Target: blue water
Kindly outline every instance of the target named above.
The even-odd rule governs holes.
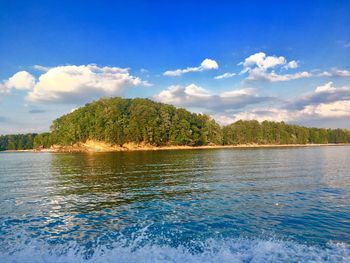
[[[330,147],[254,149],[189,150],[82,154],[18,153],[0,153],[0,262],[203,262],[350,262],[350,147]]]

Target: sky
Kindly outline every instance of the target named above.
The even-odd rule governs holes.
[[[350,128],[350,1],[173,1],[40,1],[0,0],[0,134],[39,132],[49,131],[50,123],[58,117],[101,97],[146,98],[184,108],[194,112],[208,114],[223,125],[242,119],[271,120],[316,127],[339,128]]]

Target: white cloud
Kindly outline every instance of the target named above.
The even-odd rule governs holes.
[[[254,67],[256,66],[261,69],[264,70],[271,68],[273,68],[279,65],[283,65],[286,63],[286,59],[282,56],[278,57],[274,56],[266,56],[266,54],[262,52],[261,52],[254,54],[245,59],[244,62],[239,63],[242,64],[244,68]]]
[[[229,72],[225,73],[221,75],[219,75],[213,78],[218,80],[221,79],[230,78],[235,76],[238,74],[234,73],[230,73]]]
[[[31,89],[34,87],[35,83],[35,78],[29,73],[25,71],[21,71],[16,73],[11,77],[7,80],[3,81],[0,85],[0,93],[8,93],[13,89],[22,90],[26,90]]]
[[[201,100],[212,97],[210,93],[204,89],[194,84],[192,84],[185,87],[179,85],[175,85],[171,86],[167,89],[162,91],[158,94],[153,97],[160,102],[172,104],[179,106],[188,106],[192,104],[194,107],[193,103],[200,100]]]
[[[47,72],[50,68],[51,67],[47,67],[39,65],[34,65],[33,68],[40,71]]]
[[[348,100],[344,100],[342,101],[338,101],[327,103],[321,103],[317,105],[308,105],[301,111],[306,115],[308,115],[312,117],[316,116],[319,117],[328,118],[349,117],[350,119],[350,101]]]
[[[233,122],[241,119],[250,120],[254,119],[260,121],[268,120],[271,121],[302,122],[303,121],[320,119],[335,118],[350,117],[350,100],[345,100],[343,101],[337,101],[329,103],[322,103],[315,105],[306,105],[303,109],[299,110],[291,110],[278,108],[262,109],[255,109],[251,111],[241,112],[233,116],[230,120]]]
[[[277,70],[286,69],[284,70],[294,69],[298,67],[298,63],[294,60],[287,62],[286,58],[282,56],[267,56],[264,52],[260,52],[247,57],[244,61],[238,64],[244,66],[240,74],[244,74],[248,73],[247,80],[252,81],[267,81],[271,82],[288,81],[296,79],[312,77],[312,74],[308,72],[299,72],[291,74],[280,74],[275,71]]]
[[[338,101],[346,100],[350,100],[350,86],[338,87],[334,87],[333,83],[330,82],[323,85],[316,87],[314,91],[310,93],[305,94],[294,99],[289,102],[286,106],[286,108],[291,109],[297,109],[299,110],[304,108],[309,105],[315,105],[327,103],[332,103]]]
[[[224,92],[220,94],[213,94],[207,90],[194,84],[190,85],[186,86],[175,85],[177,86],[171,86],[167,89],[162,91],[158,94],[154,96],[154,99],[161,102],[166,103],[172,104],[178,106],[192,108],[201,108],[207,111],[222,111],[241,108],[251,104],[256,104],[273,99],[269,97],[262,97],[258,96],[255,89],[247,88],[243,89]]]
[[[83,65],[77,66],[73,65],[69,66],[60,66],[51,68],[40,76],[37,82],[33,88],[29,93],[27,97],[28,100],[34,102],[45,102],[76,103],[83,102],[103,96],[113,96],[120,95],[126,87],[147,86],[150,84],[137,77],[131,76],[128,68],[106,67],[101,67],[92,64],[90,65]]]
[[[266,120],[275,121],[299,122],[304,122],[328,119],[343,118],[350,118],[350,86],[340,87],[334,87],[333,83],[330,82],[316,88],[312,93],[305,94],[292,100],[281,107],[271,107],[257,108],[245,111],[242,111],[229,116],[226,114],[217,116],[218,120],[223,124],[228,124],[242,119],[247,120],[252,120],[254,119],[260,121]]]
[[[283,67],[283,68],[287,70],[290,69],[294,69],[298,67],[298,65],[297,61],[293,60],[289,62]]]
[[[316,77],[350,77],[350,70],[344,69],[338,69],[334,68],[328,71],[325,71],[321,73],[314,73],[303,71],[292,73],[285,74],[280,72],[283,70],[289,70],[298,68],[300,66],[296,60],[292,60],[288,62],[286,58],[282,56],[267,56],[264,52],[259,52],[248,57],[242,62],[239,63],[243,68],[239,74],[248,74],[246,80],[251,81],[261,81],[276,82],[287,81],[305,78]],[[225,78],[222,74],[219,78]]]
[[[204,59],[206,60],[203,60],[200,67],[202,70],[217,69],[218,69],[219,66],[218,65],[216,61],[214,60],[208,59]]]
[[[348,44],[344,44],[344,46],[345,48],[349,48],[350,47],[350,43],[346,43]]]
[[[285,121],[287,122],[292,120],[292,114],[287,110],[285,110],[277,108],[260,108],[256,109],[253,109],[249,111],[243,111],[230,116],[217,116],[218,121],[223,125],[227,125],[235,122],[239,120],[257,120],[261,122],[265,120],[272,121]]]
[[[215,60],[209,59],[204,59],[199,67],[189,67],[185,69],[181,69],[165,71],[163,74],[165,76],[175,77],[176,76],[180,76],[186,73],[193,72],[200,72],[206,70],[218,69],[219,68],[218,64]]]
[[[332,92],[336,90],[336,88],[334,87],[332,82],[329,82],[325,84],[317,87],[316,86],[315,93],[328,92]]]
[[[6,84],[8,87],[20,90],[22,90],[30,89],[34,86],[35,82],[35,78],[29,73],[25,71],[21,71],[19,72],[18,72],[11,77],[10,77],[6,83]]]
[[[350,77],[350,70],[342,69],[344,70],[334,68],[328,71],[325,71],[319,74],[319,76],[326,77]]]
[[[337,87],[331,82],[326,83],[326,84],[316,87],[314,91],[301,96],[296,98],[286,105],[286,109],[294,110],[295,109],[300,111],[304,114],[317,117],[342,117],[348,115],[350,118],[350,86]]]
[[[269,72],[263,71],[258,68],[256,68],[251,70],[247,78],[247,80],[254,81],[260,80],[264,81],[275,82],[283,81],[287,81],[304,78],[308,78],[312,76],[312,74],[308,72],[301,72],[290,74],[279,74],[274,71]]]

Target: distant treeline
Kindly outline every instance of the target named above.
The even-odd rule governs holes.
[[[34,133],[31,133],[27,134],[5,135],[0,135],[0,151],[9,150],[24,150],[40,148],[49,148],[51,145],[50,137],[50,133],[46,133],[38,134]]]
[[[340,143],[350,143],[350,131],[345,129],[335,129],[311,128],[295,125],[291,125],[281,122],[264,121],[260,123],[256,120],[246,121],[241,120],[229,125],[222,127],[223,135],[223,143],[227,145],[254,143],[257,144],[308,144],[306,143],[315,144]]]
[[[88,140],[104,141],[112,144],[121,145],[128,142],[152,144],[157,146],[174,145],[188,145],[192,146],[207,145],[231,145],[252,143],[257,144],[301,144],[314,143],[318,144],[333,143],[350,143],[350,131],[345,129],[330,129],[310,128],[278,122],[264,121],[260,123],[254,120],[250,121],[241,121],[222,127],[207,115],[203,114],[195,114],[183,109],[179,109],[171,105],[159,103],[146,99],[133,99],[111,98],[109,99],[102,99],[88,104],[76,110],[53,121],[50,133],[37,134],[9,135],[0,136],[0,150],[17,150],[37,148],[49,148],[52,144],[65,145],[72,145],[78,142],[84,142]]]
[[[27,134],[7,135],[0,135],[0,150],[16,150],[21,149],[19,150],[29,149],[33,149],[34,145],[34,138],[38,135],[33,133],[34,134]]]

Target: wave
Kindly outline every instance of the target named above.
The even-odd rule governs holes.
[[[198,262],[202,263],[209,262],[231,263],[246,262],[350,262],[350,245],[343,243],[329,243],[324,247],[302,244],[290,241],[251,239],[239,239],[215,240],[208,240],[204,242],[195,241],[190,247],[179,246],[177,247],[163,246],[159,245],[127,246],[124,244],[115,244],[107,246],[99,246],[89,252],[79,246],[72,244],[50,246],[39,243],[20,246],[10,252],[1,252],[0,257],[0,262],[7,263],[39,263],[43,262],[48,263],[77,263],[75,262],[97,263],[128,262],[126,263],[153,262]]]

